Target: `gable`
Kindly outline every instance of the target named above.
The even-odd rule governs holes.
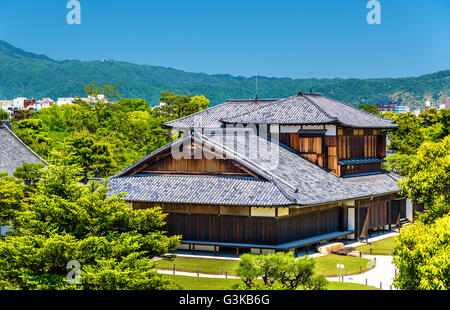
[[[252,177],[256,179],[262,179],[259,175],[235,160],[227,158],[223,154],[219,154],[208,148],[202,146],[202,157],[197,159],[194,153],[199,146],[195,145],[192,140],[189,147],[189,158],[175,158],[172,154],[172,148],[168,148],[153,156],[149,157],[131,170],[121,176],[148,175],[182,175],[205,176],[219,176],[242,177]]]

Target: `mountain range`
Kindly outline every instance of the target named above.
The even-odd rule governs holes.
[[[230,99],[255,98],[256,77],[246,77],[223,74],[210,75],[201,73],[192,73],[165,67],[135,64],[113,60],[83,61],[74,60],[56,61],[46,56],[30,53],[0,40],[0,98],[13,98],[21,96],[31,98],[52,97],[50,98],[84,96],[83,87],[94,81],[99,85],[112,85],[117,86],[122,97],[142,98],[152,105],[158,104],[161,91],[171,91],[181,94],[204,95],[211,101],[211,105],[216,105]],[[387,103],[392,100],[415,108],[424,106],[425,101],[429,99],[442,104],[450,92],[450,69],[416,77],[398,78],[352,79],[335,78],[331,79],[297,79],[264,77],[258,76],[258,98],[278,98],[291,96],[299,92],[312,90],[353,105]]]

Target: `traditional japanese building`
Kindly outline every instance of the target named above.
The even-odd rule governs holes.
[[[388,229],[399,223],[401,218],[412,216],[412,206],[399,196],[396,183],[400,177],[381,168],[386,154],[386,132],[398,128],[391,121],[365,112],[319,94],[302,92],[295,96],[279,99],[232,100],[225,103],[165,124],[169,128],[185,132],[182,137],[123,170],[110,180],[110,194],[127,193],[125,198],[135,209],[159,206],[167,213],[167,230],[170,235],[182,235],[181,246],[198,249],[216,251],[221,248],[243,248],[258,252],[265,250],[290,250],[333,239],[349,237],[359,239],[366,236],[373,230]]]
[[[13,133],[10,123],[6,121],[0,121],[0,173],[5,172],[12,175],[18,167],[20,167],[25,163],[42,163],[47,164],[44,160],[32,150],[20,139]]]

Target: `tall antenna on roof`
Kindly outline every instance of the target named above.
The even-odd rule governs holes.
[[[255,88],[256,90],[255,103],[258,104],[258,74],[256,74],[256,83]]]

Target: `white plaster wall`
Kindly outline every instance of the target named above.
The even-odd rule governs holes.
[[[275,208],[266,208],[262,207],[260,208],[252,207],[251,210],[251,216],[268,217],[275,217]]]
[[[413,221],[413,205],[411,200],[409,199],[407,199],[406,202],[406,218],[411,221]]]

